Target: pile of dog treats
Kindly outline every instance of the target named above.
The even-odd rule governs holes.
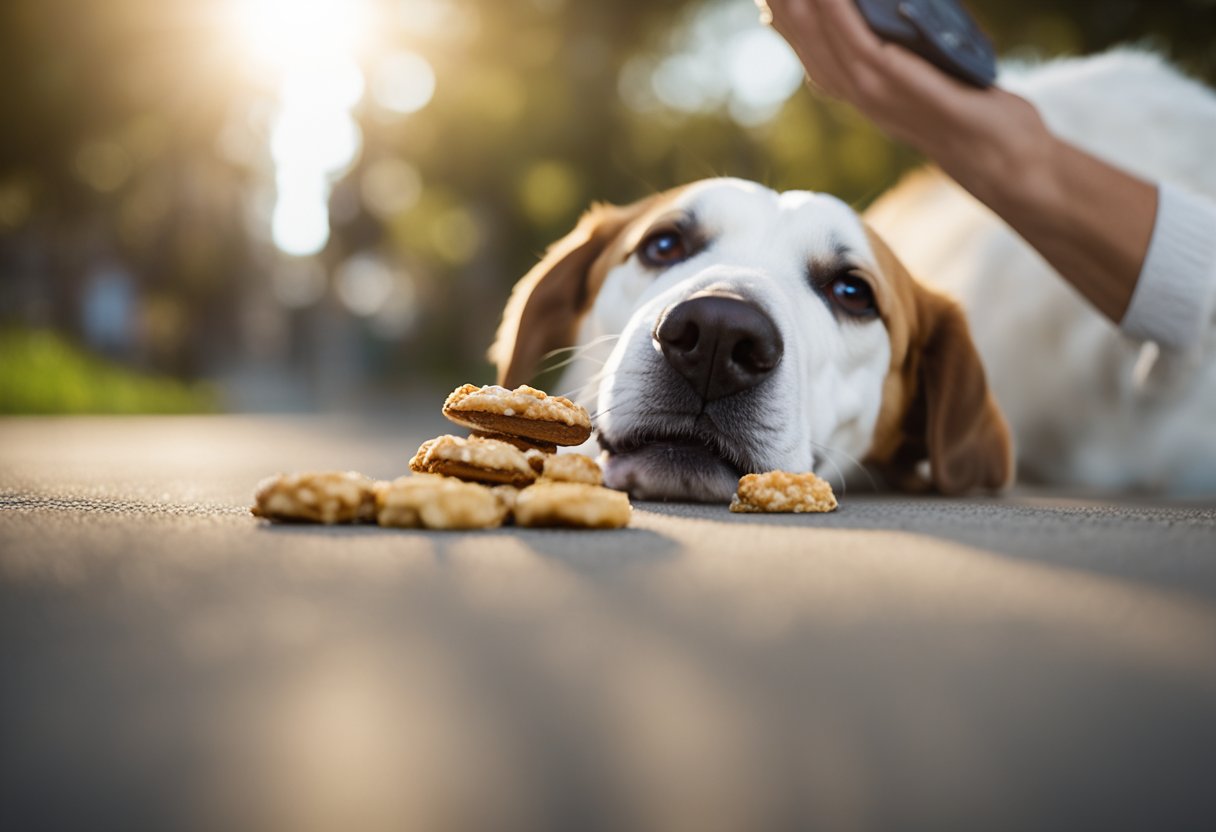
[[[266,479],[257,487],[252,514],[274,522],[375,523],[385,527],[439,529],[493,528],[509,522],[528,527],[559,526],[591,528],[621,528],[628,524],[632,511],[627,494],[601,486],[601,470],[593,459],[576,453],[556,454],[558,446],[576,446],[590,438],[591,426],[588,411],[571,401],[525,386],[510,390],[501,387],[464,385],[449,395],[442,408],[446,418],[472,431],[469,437],[446,435],[425,441],[408,464],[413,473],[391,481],[376,481],[355,472],[280,474]]]

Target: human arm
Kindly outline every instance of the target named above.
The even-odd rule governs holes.
[[[774,25],[798,53],[814,85],[828,95],[849,102],[890,135],[916,147],[1005,220],[1049,261],[1058,272],[1112,321],[1137,323],[1136,307],[1151,302],[1155,290],[1147,284],[1154,258],[1145,259],[1152,240],[1157,251],[1158,187],[1113,166],[1052,135],[1030,102],[997,87],[981,90],[959,82],[903,48],[883,41],[868,28],[851,0],[769,0]],[[1188,340],[1194,332],[1175,332],[1162,314],[1152,314],[1154,331],[1146,333],[1132,326],[1132,334],[1166,342]],[[1216,282],[1216,275],[1199,275],[1198,281]]]

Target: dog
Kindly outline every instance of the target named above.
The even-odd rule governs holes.
[[[1014,481],[1015,454],[1024,478],[1060,486],[1200,491],[1216,489],[1216,365],[1212,340],[1190,354],[1173,354],[1131,341],[1077,296],[1019,237],[939,172],[921,171],[899,184],[862,216],[833,196],[803,191],[777,192],[753,182],[726,178],[700,181],[623,206],[597,205],[514,287],[490,355],[503,386],[528,381],[545,358],[568,348],[574,353],[558,386],[592,411],[597,431],[589,451],[602,451],[605,483],[642,499],[727,501],[743,473],[778,469],[816,472],[838,485],[864,471],[894,489],[951,495],[1005,489]],[[1055,133],[1149,179],[1181,182],[1216,197],[1216,180],[1204,136],[1216,135],[1216,96],[1151,54],[1126,50],[1004,74],[1001,82],[1033,101]]]

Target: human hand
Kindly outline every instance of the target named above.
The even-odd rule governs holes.
[[[851,0],[756,0],[764,18],[789,42],[803,64],[813,87],[827,96],[850,103],[892,137],[907,142],[939,163],[945,170],[966,177],[969,165],[1000,165],[1006,159],[1026,151],[1025,143],[1040,141],[1046,132],[1033,105],[1001,88],[980,89],[961,82],[901,46],[883,40],[871,30]]]

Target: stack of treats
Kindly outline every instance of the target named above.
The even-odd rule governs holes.
[[[446,418],[472,431],[470,436],[443,435],[423,443],[408,464],[413,473],[389,482],[377,482],[353,473],[282,475],[263,481],[255,494],[254,514],[268,519],[334,523],[375,520],[380,526],[401,528],[468,529],[496,527],[511,520],[523,527],[557,526],[591,528],[621,528],[628,524],[632,510],[626,493],[602,487],[601,469],[593,459],[576,453],[556,454],[557,447],[583,444],[591,435],[588,411],[567,399],[524,386],[511,390],[495,386],[480,387],[466,384],[450,394],[442,407]]]

